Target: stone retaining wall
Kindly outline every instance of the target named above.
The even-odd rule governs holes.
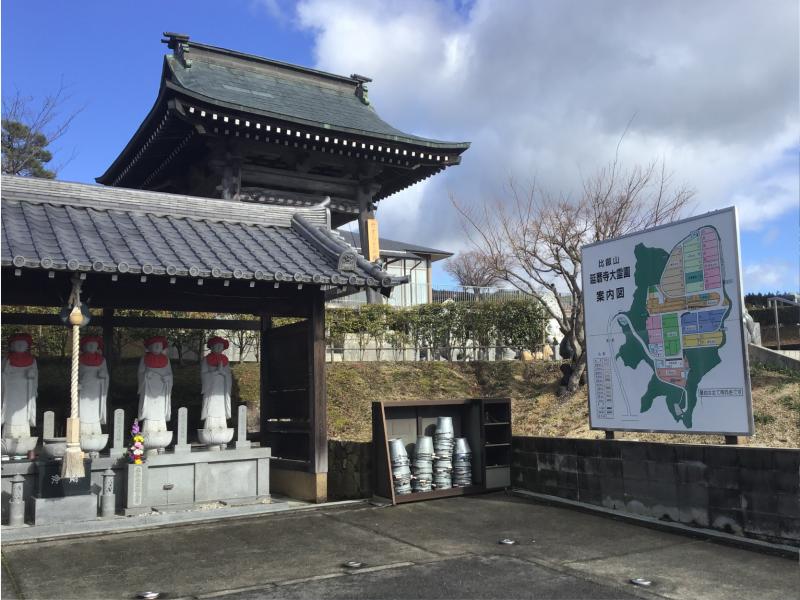
[[[357,442],[333,440],[329,440],[328,445],[328,500],[338,500],[368,498],[373,495],[372,472],[372,442]]]
[[[630,513],[777,543],[800,546],[800,450],[740,447],[532,437],[514,437],[513,443],[512,485],[531,491]]]
[[[763,364],[779,368],[800,371],[800,359],[792,354],[792,351],[778,351],[760,346],[749,344],[748,349],[750,362]]]

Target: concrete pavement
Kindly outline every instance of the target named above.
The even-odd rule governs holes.
[[[316,510],[97,537],[3,546],[3,598],[133,598],[138,591],[154,590],[168,593],[170,598],[227,598],[234,599],[323,597],[330,598],[622,598],[649,597],[722,599],[734,596],[784,600],[800,589],[798,560],[763,554],[646,528],[590,514],[512,497],[499,493],[378,508],[366,504]],[[632,577],[645,577],[654,581],[651,588],[637,588],[628,583]],[[362,561],[364,568],[352,570],[341,565],[348,560]],[[506,547],[496,543],[506,536],[519,542]]]

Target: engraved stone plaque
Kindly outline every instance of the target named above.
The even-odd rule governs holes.
[[[174,453],[190,452],[192,447],[188,444],[187,437],[188,415],[188,410],[185,406],[178,409],[178,427],[177,442],[173,449]]]
[[[53,411],[45,411],[43,415],[43,439],[50,439],[55,437],[55,433],[54,420],[55,415]]]
[[[113,449],[122,449],[124,446],[124,409],[116,409],[114,412],[113,435]]]
[[[132,465],[133,473],[133,487],[132,502],[134,506],[139,506],[142,504],[143,494],[143,467],[140,465]]]
[[[180,445],[185,445],[187,442],[187,432],[188,410],[186,407],[180,407],[178,411],[178,438],[177,443]]]

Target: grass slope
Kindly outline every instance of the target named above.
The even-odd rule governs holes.
[[[588,410],[585,388],[567,401],[557,397],[557,382],[560,375],[555,364],[507,362],[495,363],[453,363],[441,362],[419,363],[337,363],[327,365],[328,427],[330,438],[357,441],[371,440],[371,401],[381,399],[387,401],[495,396],[511,396],[514,435],[556,436],[599,439],[604,434],[588,429]],[[742,441],[749,445],[783,447],[800,447],[800,373],[754,366],[751,371],[755,428],[755,435]],[[42,361],[40,365],[40,387],[38,411],[55,410],[58,424],[63,424],[68,406],[68,365],[63,362]],[[189,406],[189,431],[199,427],[200,399],[199,369],[196,363],[181,367],[174,363],[175,383],[173,390],[173,419],[179,406]],[[136,361],[125,361],[113,370],[109,414],[116,408],[124,408],[129,420],[137,406],[136,381]],[[249,429],[258,430],[259,395],[257,363],[234,364],[234,405],[245,401],[250,408]],[[721,443],[721,436],[617,433],[619,439],[689,443]]]

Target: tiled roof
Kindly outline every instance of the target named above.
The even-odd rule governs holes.
[[[453,252],[390,239],[381,237],[379,240],[379,247],[381,254],[409,258],[414,258],[420,255],[430,255],[433,262],[452,256]],[[339,232],[346,242],[351,245],[357,250],[361,250],[360,240],[357,232],[347,229],[340,229]]]
[[[222,102],[244,110],[270,114],[307,124],[433,147],[469,147],[466,143],[447,142],[430,139],[402,132],[382,120],[372,106],[363,102],[356,94],[358,80],[190,41],[190,64],[175,56],[166,56],[166,62],[173,82],[185,90],[212,101]]]
[[[184,277],[286,281],[323,285],[343,285],[388,287],[405,282],[390,276],[362,258],[338,236],[330,232],[327,209],[323,206],[302,209],[246,204],[236,202],[9,176],[2,176],[2,243],[0,261],[4,267],[113,273],[135,273]]]

